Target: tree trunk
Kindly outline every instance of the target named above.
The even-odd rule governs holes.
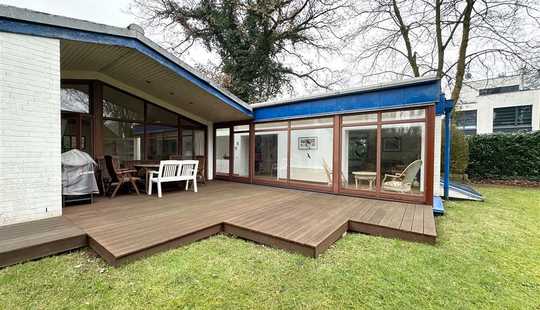
[[[459,56],[457,64],[457,68],[455,78],[455,83],[454,87],[452,91],[451,98],[457,104],[459,99],[460,93],[463,85],[464,75],[465,73],[467,49],[469,40],[470,28],[471,16],[475,0],[467,0],[467,4],[465,8],[463,20],[463,25],[461,42],[459,52]]]

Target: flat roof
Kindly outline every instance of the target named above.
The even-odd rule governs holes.
[[[252,111],[252,107],[248,104],[227,90],[221,87],[194,68],[190,66],[162,47],[148,38],[142,33],[131,29],[112,26],[78,19],[41,12],[13,6],[4,5],[0,4],[0,17],[40,24],[65,28],[103,34],[134,39],[139,41],[198,78],[206,82],[212,87],[236,103],[242,106],[247,110]]]
[[[326,92],[310,95],[277,100],[256,103],[251,105],[254,108],[258,108],[281,105],[326,98],[350,95],[387,89],[406,86],[435,81],[440,79],[434,76],[427,77],[412,78],[405,80],[396,80],[384,83],[378,83],[360,87],[351,88],[330,92]]]

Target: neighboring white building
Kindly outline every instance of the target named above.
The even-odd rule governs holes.
[[[456,106],[457,116],[457,126],[467,134],[487,134],[501,132],[513,132],[534,131],[540,129],[540,87],[538,87],[540,75],[532,76],[515,75],[483,80],[465,81],[460,98],[460,102]]]

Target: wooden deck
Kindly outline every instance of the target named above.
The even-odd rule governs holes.
[[[112,199],[102,198],[92,205],[65,208],[61,219],[69,221],[75,229],[80,229],[86,233],[89,245],[108,262],[115,266],[137,258],[195,241],[223,232],[266,245],[316,257],[327,249],[346,232],[350,231],[423,242],[434,243],[436,239],[436,230],[431,206],[390,202],[237,183],[215,181],[199,188],[199,193],[179,191],[164,193],[164,197],[127,195]],[[0,265],[4,265],[0,255]]]

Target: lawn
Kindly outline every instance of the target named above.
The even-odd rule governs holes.
[[[452,202],[446,204],[447,214],[437,219],[439,239],[435,246],[349,233],[318,259],[308,258],[222,235],[143,259],[116,269],[108,266],[87,249],[10,267],[0,270],[0,309],[37,308],[146,308],[152,307],[175,308],[353,308],[519,308],[540,309],[540,189],[483,186],[478,189],[487,197],[486,202]]]

